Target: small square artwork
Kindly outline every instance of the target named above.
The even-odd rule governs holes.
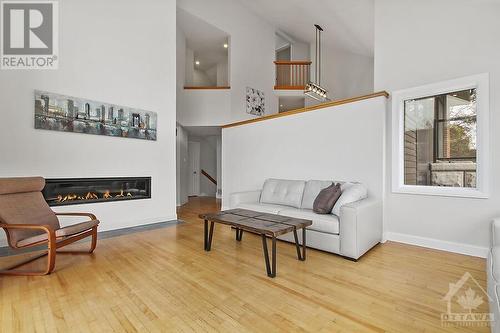
[[[157,113],[108,103],[99,102],[81,98],[40,91],[35,91],[35,128],[48,130],[90,134],[131,138],[149,140],[156,140],[157,132]]]
[[[265,114],[265,101],[264,92],[248,87],[246,89],[246,112],[253,115],[262,116]]]

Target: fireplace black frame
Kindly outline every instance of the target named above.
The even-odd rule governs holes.
[[[44,189],[41,191],[44,197],[49,206],[55,207],[59,206],[76,205],[99,203],[115,202],[135,200],[151,199],[151,183],[152,177],[101,177],[99,178],[51,178],[45,180],[46,184]],[[60,202],[49,201],[47,198],[47,186],[52,184],[69,183],[74,184],[92,182],[120,182],[145,181],[146,187],[146,195],[136,196],[125,196],[118,199],[105,199],[101,198]]]

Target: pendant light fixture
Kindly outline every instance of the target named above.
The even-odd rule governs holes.
[[[315,75],[314,82],[309,82],[306,86],[304,94],[310,97],[320,101],[324,101],[328,100],[327,95],[327,90],[321,87],[321,33],[323,30],[321,26],[315,24],[316,32],[315,57]]]

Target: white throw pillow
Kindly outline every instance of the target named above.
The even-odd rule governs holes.
[[[340,216],[340,209],[343,205],[354,202],[358,201],[367,197],[367,188],[361,184],[357,183],[346,183],[341,186],[342,190],[342,194],[335,204],[332,210],[332,214]]]

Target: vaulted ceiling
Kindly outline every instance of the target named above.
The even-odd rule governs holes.
[[[236,0],[282,31],[302,42],[314,42],[315,35],[314,24],[319,24],[324,28],[323,42],[329,46],[347,50],[360,55],[373,56],[374,42],[374,0],[311,0],[307,1],[301,0]]]
[[[229,51],[222,46],[228,41],[228,34],[212,25],[193,15],[177,7],[177,22],[178,26],[182,31],[186,39],[186,46],[194,51],[196,60],[200,61],[199,69],[206,70],[215,65],[222,62],[227,61],[228,52]]]

